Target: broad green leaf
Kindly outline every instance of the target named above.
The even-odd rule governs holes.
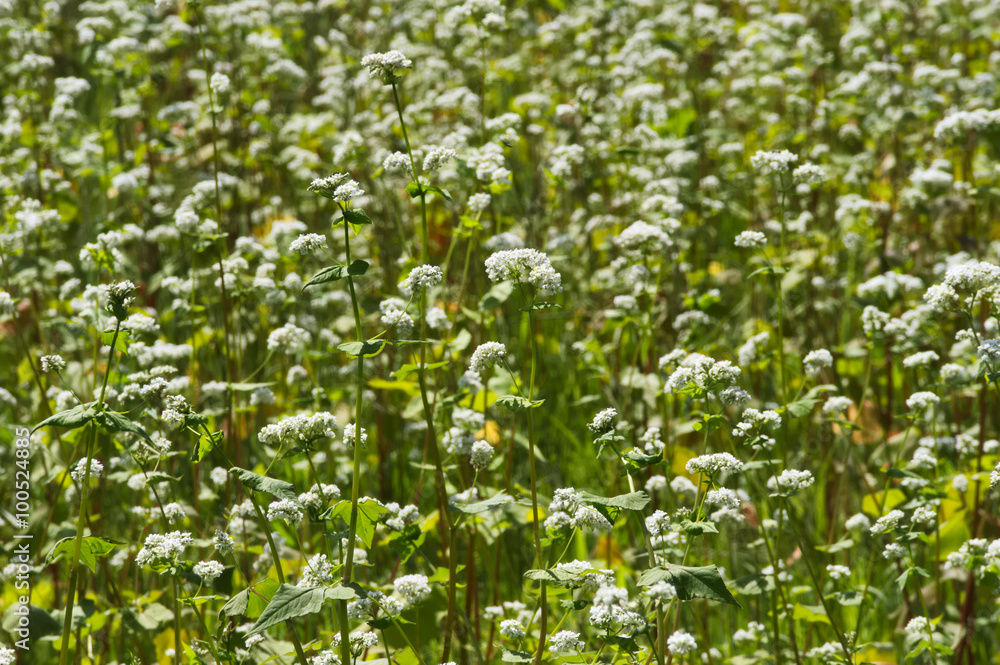
[[[819,401],[818,399],[801,399],[786,405],[785,410],[794,418],[800,418],[809,415]]]
[[[222,431],[213,432],[210,437],[204,434],[200,436],[192,450],[189,461],[193,463],[198,463],[204,459],[211,451],[213,447],[221,442],[224,435]]]
[[[347,276],[359,276],[365,274],[370,265],[365,261],[359,259],[352,262],[349,266],[339,265],[333,266],[323,269],[318,272],[303,285],[303,290],[310,286],[340,280]]]
[[[298,499],[292,484],[287,482],[274,479],[263,476],[242,468],[234,467],[228,472],[232,475],[236,476],[245,487],[253,490],[267,493],[279,499],[289,499],[298,505]]]
[[[423,367],[416,364],[405,364],[389,376],[401,380],[408,376],[410,374],[416,372],[434,370],[448,365],[449,361],[442,361],[440,362],[430,363]]]
[[[111,432],[127,432],[139,436],[152,446],[152,440],[142,427],[137,424],[127,417],[114,411],[104,411],[95,415],[94,419],[105,429]]]
[[[525,410],[529,408],[537,408],[543,404],[545,400],[530,401],[524,397],[512,395],[505,395],[497,398],[495,403],[503,407],[509,411],[516,412]]]
[[[388,511],[385,507],[374,501],[359,501],[358,505],[357,528],[357,535],[361,538],[364,543],[366,548],[371,548],[373,542],[376,524],[379,518]]]
[[[220,610],[221,614],[231,617],[245,617],[249,619],[255,619],[259,617],[275,594],[279,587],[279,583],[275,580],[268,578],[234,595]]]
[[[355,358],[361,355],[366,358],[374,357],[380,354],[389,343],[387,340],[379,339],[360,342],[359,341],[343,343],[337,346],[338,349],[346,352],[350,357]]]
[[[629,510],[643,510],[652,498],[643,491],[638,491],[609,498],[602,497],[585,492],[580,492],[581,500],[586,503],[594,504],[612,508],[617,508]]]
[[[800,604],[796,604],[793,609],[792,618],[796,620],[803,620],[812,623],[822,623],[831,624],[830,620],[822,606],[808,606]]]
[[[269,628],[291,619],[316,613],[321,611],[329,590],[324,587],[297,587],[286,583],[281,585],[255,623],[249,630],[249,634],[260,633]]]
[[[707,533],[719,533],[718,529],[712,522],[704,521],[693,521],[685,519],[680,522],[680,529],[689,535],[703,535]]]
[[[575,570],[555,569],[533,569],[525,572],[523,577],[528,580],[551,582],[558,584],[562,584],[570,581],[577,580],[581,573]]]
[[[116,338],[113,330],[101,332],[100,338],[102,343],[106,346],[111,346],[114,339],[114,349],[128,356],[127,345],[127,341],[131,334],[130,330],[120,329]]]
[[[99,413],[95,407],[96,402],[78,405],[66,410],[57,413],[47,418],[33,428],[32,433],[43,427],[51,425],[71,429],[75,429],[87,424]]]
[[[506,647],[502,647],[502,654],[501,658],[502,662],[513,663],[528,663],[533,661],[534,655],[530,653],[507,649]]]
[[[256,390],[274,385],[275,382],[254,383],[246,382],[237,382],[235,383],[230,383],[226,384],[230,390],[238,392],[251,392]]]
[[[732,595],[723,580],[717,567],[713,565],[700,567],[666,565],[661,567],[654,567],[643,572],[638,581],[638,586],[649,587],[661,580],[665,580],[674,586],[680,600],[690,600],[694,598],[703,598],[741,607]]]
[[[474,503],[465,505],[453,504],[449,506],[449,511],[459,512],[467,514],[477,514],[492,510],[502,505],[513,503],[514,501],[512,497],[504,493],[500,493],[490,498]]]
[[[342,220],[345,220],[353,225],[366,225],[374,223],[363,209],[358,208],[356,209],[348,209],[344,211]]]
[[[111,539],[100,536],[86,536],[81,540],[80,559],[92,572],[96,572],[97,559],[106,556],[117,546],[126,544],[125,542]],[[72,558],[75,547],[75,537],[71,536],[59,540],[46,558],[46,564],[54,563],[64,555]]]

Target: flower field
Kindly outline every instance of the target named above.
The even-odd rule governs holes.
[[[968,664],[1000,662],[1000,2],[996,0],[303,0],[0,0],[0,536],[0,665],[496,665]]]

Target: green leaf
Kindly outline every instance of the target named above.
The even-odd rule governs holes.
[[[234,595],[220,610],[221,614],[231,617],[244,617],[250,619],[255,619],[259,617],[275,594],[279,587],[279,583],[275,580],[268,578]]]
[[[236,476],[243,485],[247,488],[253,490],[267,493],[279,499],[286,499],[298,504],[298,498],[291,483],[270,478],[263,476],[242,468],[234,467],[228,472],[232,475]]]
[[[786,405],[785,410],[794,418],[800,418],[809,415],[820,400],[814,399],[801,399]]]
[[[792,618],[796,620],[803,620],[812,623],[822,623],[831,624],[830,620],[822,606],[809,606],[797,604],[793,608]]]
[[[339,280],[349,275],[354,276],[364,275],[369,267],[369,263],[359,259],[352,262],[349,266],[341,265],[336,265],[323,269],[318,272],[303,285],[303,290],[310,286]]]
[[[362,356],[366,358],[374,357],[380,354],[389,343],[387,340],[378,339],[360,342],[349,342],[338,345],[338,349],[346,352],[350,357],[355,358]]]
[[[666,565],[661,567],[654,567],[643,572],[638,581],[638,586],[649,587],[661,580],[665,580],[674,586],[680,600],[690,600],[694,598],[702,598],[741,607],[729,591],[716,566],[691,567],[685,566]]]
[[[344,589],[350,590],[350,598],[357,597],[353,590],[342,586],[331,589],[323,587],[297,587],[286,583],[281,585],[255,623],[249,630],[249,634],[260,633],[269,628],[295,618],[319,612],[328,598],[345,597]]]
[[[527,306],[521,307],[519,311],[533,311],[546,309],[553,308],[562,308],[562,306],[556,303],[552,302],[538,302]]]
[[[612,508],[617,508],[629,510],[643,510],[651,500],[650,496],[643,491],[638,491],[609,498],[602,497],[585,492],[580,492],[581,500],[586,503],[594,504]]]
[[[718,529],[712,522],[704,521],[693,521],[685,519],[680,524],[681,530],[689,535],[703,535],[707,533],[719,533]]]
[[[529,408],[537,408],[543,404],[545,400],[530,401],[524,397],[512,395],[505,395],[497,398],[495,403],[507,409],[508,411],[517,412],[525,410]]]
[[[102,344],[106,346],[111,346],[114,339],[114,349],[127,356],[128,355],[127,346],[127,341],[131,334],[130,330],[120,329],[116,338],[113,330],[101,332],[100,337]]]
[[[697,431],[708,431],[705,433],[711,433],[725,426],[732,430],[732,426],[724,416],[717,414],[711,415],[705,414],[702,421],[697,421],[692,424],[692,428]]]
[[[468,505],[453,504],[448,507],[450,511],[458,512],[468,514],[477,514],[492,510],[502,505],[513,503],[514,501],[512,497],[504,493],[500,493],[490,498]]]
[[[238,392],[251,392],[256,390],[274,385],[275,382],[254,383],[248,382],[236,382],[226,384],[230,390]]]
[[[558,584],[562,584],[572,581],[577,580],[581,573],[589,572],[590,569],[578,572],[579,571],[560,569],[534,569],[526,571],[523,575],[524,578],[529,580],[551,582]]]
[[[106,556],[117,546],[125,544],[125,542],[111,539],[100,536],[87,536],[82,539],[79,560],[86,564],[91,571],[96,573],[97,559]],[[61,558],[64,554],[71,558],[75,548],[75,536],[69,536],[58,541],[46,558],[46,565],[51,564]]]
[[[434,370],[448,365],[449,361],[442,361],[440,362],[430,363],[423,367],[416,364],[405,364],[390,375],[397,380],[402,380],[410,374],[416,372]]]
[[[33,428],[32,433],[43,427],[51,425],[71,429],[75,429],[87,424],[97,415],[98,411],[94,406],[96,402],[78,405],[66,410],[57,413],[47,418]]]
[[[426,185],[419,185],[411,181],[407,186],[405,191],[408,193],[411,198],[417,198],[423,193],[437,193],[444,197],[447,201],[452,201],[452,198],[449,192],[436,186]]]
[[[366,548],[371,548],[374,538],[375,528],[379,518],[388,511],[385,507],[374,501],[360,501],[357,505],[358,509],[357,524],[357,535],[361,538],[364,543]]]
[[[127,432],[135,434],[140,437],[152,446],[152,440],[143,428],[125,416],[113,411],[104,411],[94,416],[95,420],[105,429],[111,432]]]
[[[211,451],[213,447],[221,442],[224,436],[223,431],[218,431],[211,434],[211,437],[203,434],[199,438],[190,455],[189,460],[192,463],[198,463],[203,460]]]
[[[525,652],[507,649],[506,647],[502,647],[502,656],[501,658],[502,662],[515,663],[526,663],[531,662],[534,658],[533,654]]]
[[[737,579],[733,581],[733,587],[736,593],[742,595],[760,595],[761,593],[770,592],[776,589],[773,576],[760,574],[752,574]]]
[[[353,225],[366,225],[374,223],[363,209],[358,208],[356,209],[350,209],[344,210],[343,216],[343,220],[345,220]]]

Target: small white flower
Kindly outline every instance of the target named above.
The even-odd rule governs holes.
[[[765,247],[768,242],[764,233],[757,231],[746,230],[736,236],[734,243],[737,247],[753,249],[759,249]]]
[[[487,342],[478,346],[473,353],[470,363],[470,371],[480,374],[485,370],[503,361],[506,356],[506,348],[504,344],[496,342]]]
[[[676,656],[688,654],[697,648],[697,643],[694,637],[690,634],[684,631],[677,631],[668,637],[667,642],[667,647],[670,653]]]

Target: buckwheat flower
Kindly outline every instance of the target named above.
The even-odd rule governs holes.
[[[913,354],[903,359],[902,363],[904,368],[926,367],[939,360],[939,355],[933,351],[926,351]]]
[[[825,349],[818,349],[807,354],[803,361],[804,369],[807,375],[811,377],[816,377],[822,368],[830,368],[833,364],[833,358],[831,353]]]
[[[963,474],[958,474],[953,477],[952,482],[952,488],[958,492],[963,493],[967,491],[969,486],[969,481],[967,477]]]
[[[665,603],[673,600],[677,598],[677,591],[673,584],[661,579],[646,590],[646,595],[653,600]]]
[[[395,579],[393,583],[395,591],[401,595],[409,605],[413,605],[418,603],[425,599],[431,592],[427,577],[419,574],[413,574],[400,577]]]
[[[933,393],[924,391],[912,394],[906,401],[908,408],[915,412],[924,412],[930,407],[940,402],[940,398]]]
[[[81,458],[71,472],[71,477],[78,482],[83,482],[85,475],[87,466],[87,462],[86,458]],[[104,466],[98,459],[90,458],[90,480],[99,478],[103,472]]]
[[[502,620],[500,624],[500,634],[505,637],[515,640],[520,640],[524,638],[526,634],[523,626],[515,619]]]
[[[412,269],[410,273],[400,284],[400,288],[405,294],[420,293],[441,283],[443,275],[441,268],[433,265],[418,265]]]
[[[233,553],[235,541],[233,537],[222,531],[217,529],[213,537],[213,546],[215,550],[219,552],[221,556],[226,556]]]
[[[214,72],[210,80],[210,84],[211,88],[216,95],[220,95],[228,91],[230,84],[230,80],[228,76],[219,72]]]
[[[350,423],[344,426],[344,443],[349,449],[353,449],[356,441],[356,429],[354,423]],[[361,427],[360,434],[360,440],[363,447],[366,446],[367,440],[367,433],[365,429]]]
[[[747,404],[751,399],[750,393],[737,386],[730,386],[722,391],[719,396],[723,404],[736,406],[738,407]]]
[[[692,481],[684,476],[678,475],[671,480],[670,485],[672,492],[679,497],[692,501],[696,498],[697,492],[697,488]]]
[[[826,180],[826,173],[822,168],[814,164],[807,162],[796,168],[792,173],[793,178],[796,183],[805,184],[817,184]]]
[[[862,531],[870,529],[871,523],[868,517],[862,513],[857,513],[845,521],[845,528],[849,531],[853,532],[858,531]]]
[[[796,491],[808,487],[814,483],[814,479],[810,471],[804,470],[785,469],[778,477],[772,476],[767,483],[767,488],[773,492],[777,491],[784,492]]]
[[[881,517],[871,526],[870,531],[873,535],[878,535],[891,531],[899,526],[904,517],[904,513],[900,510],[893,510]]]
[[[202,578],[205,584],[211,585],[224,571],[224,564],[211,560],[201,562],[194,565],[193,570],[194,574]]]
[[[661,439],[661,432],[659,428],[655,427],[649,427],[640,438],[640,442],[642,442],[646,453],[652,455],[657,455],[662,453],[665,445]]]
[[[187,515],[183,507],[179,503],[173,502],[163,506],[163,511],[169,523],[174,523],[183,522]]]
[[[151,534],[146,537],[143,547],[136,556],[136,563],[141,567],[153,564],[169,565],[175,562],[187,546],[193,545],[194,541],[192,536],[189,532],[175,531],[164,535],[158,534]]]
[[[853,403],[849,398],[841,396],[831,396],[823,406],[823,413],[829,415],[838,416],[844,414],[850,407]]]
[[[456,158],[457,154],[455,150],[450,148],[436,146],[432,147],[428,150],[423,162],[423,170],[426,172],[431,172],[439,170],[449,161]]]
[[[851,576],[851,569],[847,566],[831,564],[832,565],[827,565],[826,569],[829,576],[832,580],[849,579]]]
[[[751,165],[756,169],[764,173],[772,172],[779,173],[786,173],[791,171],[794,163],[798,161],[798,157],[794,154],[786,150],[779,151],[757,151],[751,158]]]
[[[478,193],[471,196],[468,201],[468,205],[471,212],[476,213],[482,212],[489,207],[491,200],[490,194],[484,193]]]
[[[636,253],[648,251],[661,251],[672,246],[674,242],[662,228],[643,221],[636,221],[624,230],[614,241],[617,245],[627,252]]]
[[[607,408],[596,415],[588,427],[592,432],[598,435],[604,434],[613,430],[616,425],[618,415],[616,409],[612,408]]]
[[[213,485],[220,487],[225,486],[228,478],[228,471],[222,467],[214,467],[208,476]]]
[[[928,505],[922,505],[915,509],[911,517],[911,521],[915,524],[932,525],[936,523],[937,519],[937,511],[935,506],[927,504]]]
[[[0,315],[12,315],[15,310],[15,301],[8,292],[0,290]]]
[[[757,231],[746,230],[737,235],[733,243],[737,247],[753,249],[759,249],[765,247],[768,242],[764,233]]]
[[[990,476],[990,489],[992,490],[1000,487],[1000,461],[998,463],[991,473]]]
[[[399,81],[403,70],[412,69],[412,61],[407,58],[398,49],[382,53],[377,53],[365,55],[360,64],[368,68],[370,78],[381,78],[386,85],[391,85]]]
[[[487,442],[482,440],[478,440],[473,444],[471,454],[470,462],[477,470],[481,470],[487,467],[494,457],[494,447]]]
[[[256,389],[252,392],[250,402],[251,405],[260,405],[273,404],[276,402],[276,398],[272,390],[267,387],[263,387]]]
[[[283,326],[271,332],[268,338],[267,344],[268,350],[277,351],[291,355],[301,353],[312,343],[312,336],[309,332],[290,323],[288,323]]]
[[[324,178],[314,179],[308,187],[307,190],[332,199],[337,188],[351,180],[350,174],[337,172]],[[304,231],[304,225],[301,225]]]
[[[311,254],[320,249],[327,247],[327,240],[325,236],[320,234],[311,233],[299,235],[290,245],[291,250],[301,255],[306,255]]]
[[[739,472],[744,464],[730,453],[724,452],[704,455],[693,458],[687,462],[686,468],[689,473],[706,473],[712,475],[721,471]]]
[[[989,339],[984,341],[977,349],[977,356],[981,359],[989,363],[996,363],[1000,362],[1000,339]]]
[[[931,627],[931,625],[927,617],[919,616],[911,619],[907,624],[903,630],[908,634],[926,636]]]
[[[901,559],[905,554],[905,550],[902,545],[895,543],[888,543],[883,550],[883,557],[888,560],[894,560]]]
[[[470,363],[470,371],[480,374],[487,369],[503,361],[506,356],[506,348],[504,344],[496,342],[487,342],[478,346],[473,353]]]
[[[271,503],[268,508],[267,517],[269,521],[282,520],[290,524],[296,524],[302,521],[304,514],[298,504],[288,499],[281,499]]]
[[[678,656],[687,654],[693,651],[697,648],[697,643],[694,637],[690,634],[684,631],[677,631],[668,637],[667,642],[667,648],[672,655]]]
[[[297,584],[298,587],[316,587],[331,583],[334,578],[334,567],[325,553],[318,553],[309,558],[306,566],[302,572],[302,578]]]
[[[706,495],[705,502],[710,505],[718,505],[727,508],[738,508],[741,502],[737,494],[734,490],[726,488],[717,488],[709,491]]]
[[[568,630],[563,630],[554,634],[549,637],[549,649],[552,654],[568,654],[577,653],[584,649],[585,645],[584,641],[580,639],[580,633]]]
[[[592,506],[588,505],[582,505],[577,510],[572,519],[573,526],[582,530],[594,533],[610,533],[613,527],[610,521]]]
[[[341,202],[348,202],[363,195],[364,192],[353,179],[343,184],[335,189],[331,198],[336,201]]]
[[[863,310],[861,318],[863,329],[866,335],[870,336],[882,331],[891,321],[891,315],[878,309],[877,307],[870,305]]]
[[[536,288],[541,295],[550,295],[562,291],[561,280],[561,275],[553,269],[549,258],[543,253],[533,249],[526,248],[498,251],[491,255],[485,263],[488,278],[493,282],[508,281],[530,284]]]
[[[12,648],[4,647],[0,647],[0,665],[15,665],[17,658],[15,650]]]
[[[393,172],[406,171],[411,171],[411,165],[408,155],[405,153],[397,151],[390,154],[383,160],[383,167],[385,171]]]
[[[43,372],[55,371],[58,372],[65,368],[67,363],[60,355],[48,355],[40,357],[40,364]]]
[[[958,294],[951,285],[943,284],[930,286],[925,293],[924,298],[925,302],[935,311],[944,312],[958,308],[960,304],[960,299]]]

